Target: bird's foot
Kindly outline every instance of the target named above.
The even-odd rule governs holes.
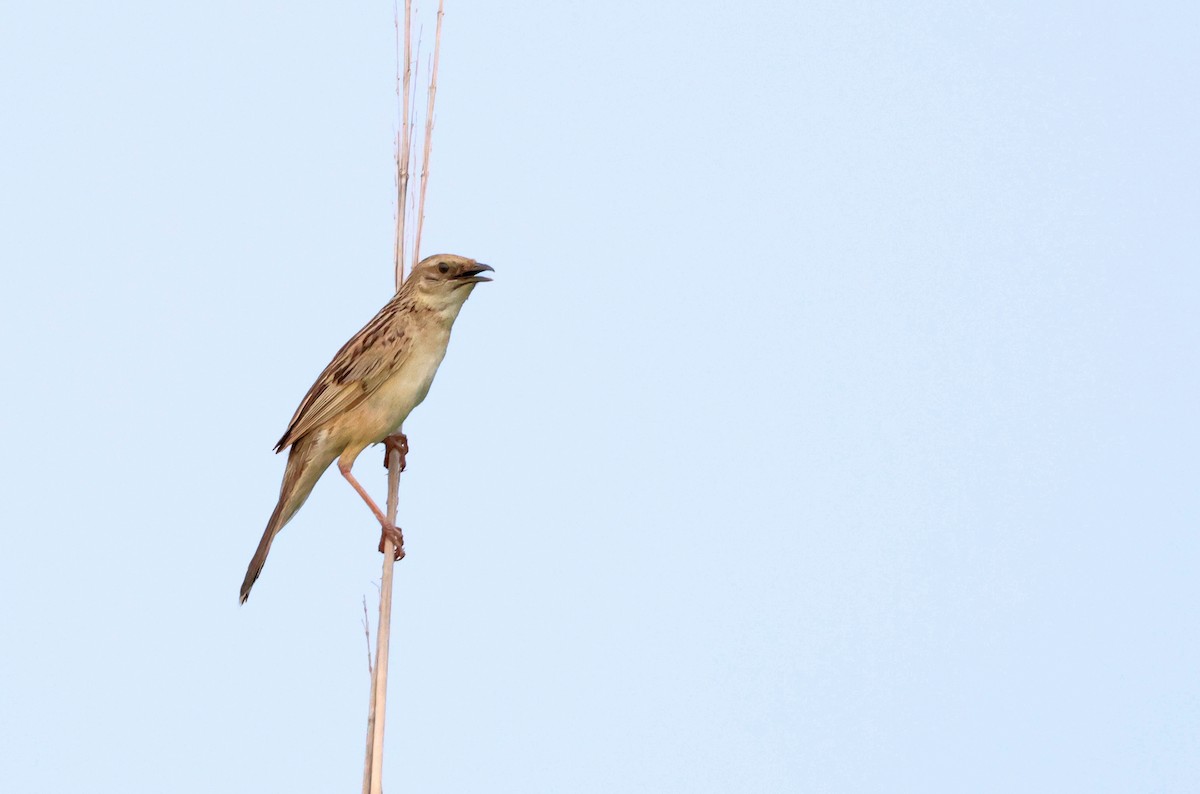
[[[384,524],[382,527],[382,534],[378,550],[382,553],[385,553],[385,542],[390,539],[393,545],[394,553],[394,561],[399,561],[405,556],[403,535],[401,529],[393,524]]]
[[[388,469],[392,450],[398,451],[400,464],[399,469],[402,472],[406,470],[406,456],[409,450],[408,440],[405,434],[401,433],[398,433],[387,436],[383,441],[385,448],[384,467]]]

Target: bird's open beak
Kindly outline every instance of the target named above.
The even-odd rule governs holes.
[[[495,272],[491,266],[480,263],[477,263],[464,269],[455,279],[462,284],[472,284],[485,282],[489,282],[493,279],[479,275],[484,272]]]

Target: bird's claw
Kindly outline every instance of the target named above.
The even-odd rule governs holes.
[[[383,525],[382,530],[382,535],[378,549],[380,553],[385,553],[385,547],[386,541],[390,539],[393,545],[393,557],[394,561],[399,561],[405,556],[403,535],[401,529],[394,525]]]
[[[394,449],[398,453],[400,462],[399,469],[403,473],[406,469],[406,456],[409,450],[408,440],[405,434],[401,433],[396,433],[386,437],[383,441],[385,447],[384,468],[390,468],[391,453]]]

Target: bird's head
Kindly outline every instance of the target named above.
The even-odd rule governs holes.
[[[437,309],[452,309],[457,311],[478,283],[492,281],[481,273],[492,272],[493,268],[469,258],[450,254],[436,254],[425,258],[413,269],[406,280],[406,284],[410,282],[416,294],[421,300]]]

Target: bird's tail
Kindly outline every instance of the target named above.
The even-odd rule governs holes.
[[[274,538],[305,502],[319,478],[336,456],[336,452],[327,453],[315,437],[319,431],[298,439],[291,447],[278,502],[270,518],[260,542],[249,564],[248,569],[240,590],[240,602],[245,603],[252,587],[260,574]]]

